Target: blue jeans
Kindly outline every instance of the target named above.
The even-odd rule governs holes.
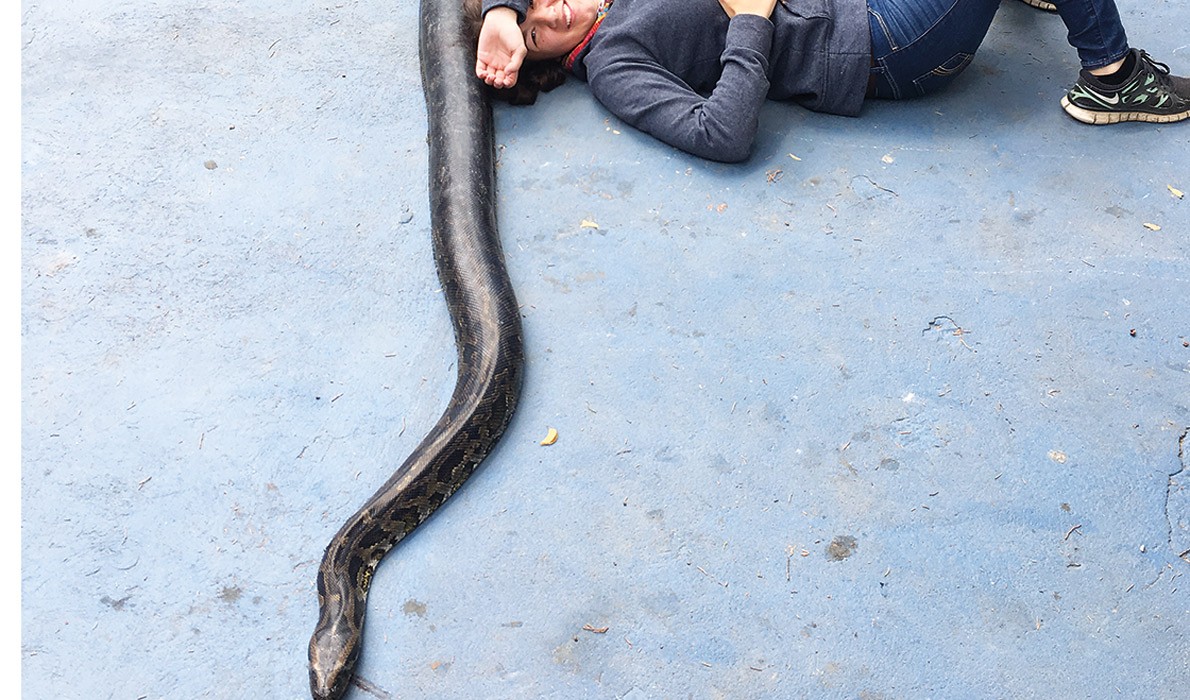
[[[924,95],[942,88],[967,67],[985,37],[1001,0],[867,0],[872,40],[874,97],[896,99]],[[1083,68],[1095,68],[1107,65],[1125,56],[1130,49],[1114,0],[1052,0],[1068,30],[1068,41],[1077,49]]]

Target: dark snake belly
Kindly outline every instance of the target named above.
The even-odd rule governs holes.
[[[342,527],[327,547],[316,578],[321,614],[309,645],[311,692],[315,700],[337,700],[344,695],[360,653],[367,594],[374,569],[387,552],[429,516],[471,475],[505,430],[518,401],[523,362],[520,317],[500,246],[494,213],[494,156],[491,112],[481,83],[474,77],[475,53],[473,38],[465,37],[460,0],[421,0],[420,59],[429,123],[429,184],[434,258],[454,328],[458,355],[457,384],[445,412],[424,439],[384,485]]]

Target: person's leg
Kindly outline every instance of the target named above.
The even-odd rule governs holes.
[[[1108,72],[1127,56],[1130,48],[1120,16],[1114,0],[1052,0],[1068,31],[1068,43],[1077,50],[1083,68],[1101,74]]]
[[[1068,31],[1068,41],[1077,51],[1083,68],[1077,82],[1060,101],[1064,110],[1077,120],[1094,125],[1117,123],[1123,121],[1172,122],[1190,118],[1190,80],[1171,75],[1168,66],[1153,60],[1144,52],[1130,47],[1114,0],[1053,0]]]
[[[1130,48],[1114,0],[1053,0],[1068,30],[1069,43],[1077,50],[1083,67],[1077,82],[1060,101],[1065,111],[1077,120],[1091,124],[1107,124],[1125,121],[1172,122],[1190,118],[1190,80],[1171,75],[1168,67],[1151,59],[1145,52]],[[871,97],[895,99],[924,95],[941,88],[966,67],[985,36],[1000,0],[868,0],[873,56]]]
[[[898,99],[925,95],[942,88],[967,67],[985,36],[1001,0],[868,0],[873,52],[874,97]]]

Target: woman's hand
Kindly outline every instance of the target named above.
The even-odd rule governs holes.
[[[766,18],[770,17],[775,7],[776,0],[720,0],[718,1],[730,19],[739,14],[752,14],[761,16]]]
[[[509,88],[516,84],[518,73],[527,52],[524,42],[524,38],[517,21],[518,17],[516,11],[507,7],[496,7],[486,13],[478,41],[476,75],[487,84],[496,88]]]

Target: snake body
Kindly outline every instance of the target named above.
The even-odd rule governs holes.
[[[374,570],[382,558],[461,486],[490,451],[507,426],[518,400],[523,364],[520,316],[499,243],[494,210],[494,158],[491,111],[481,84],[474,78],[475,50],[464,29],[460,0],[422,0],[420,10],[420,62],[428,115],[431,222],[435,263],[453,324],[458,355],[456,385],[448,405],[438,422],[383,486],[341,528],[327,547],[316,578],[321,615],[308,647],[311,690],[314,700],[339,700],[346,691],[360,653],[367,595]]]

